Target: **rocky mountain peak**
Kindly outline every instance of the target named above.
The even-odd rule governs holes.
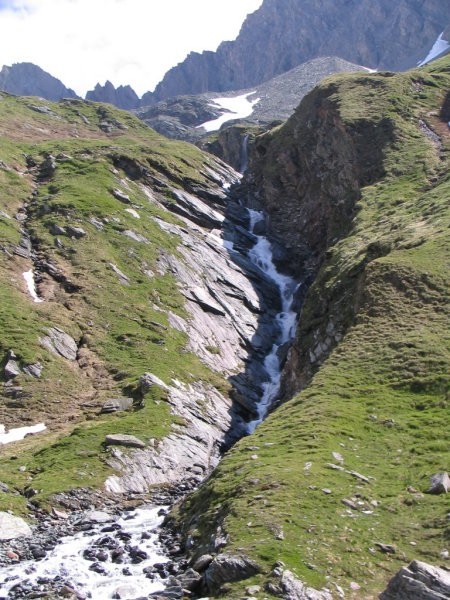
[[[66,87],[61,81],[48,73],[38,66],[28,62],[16,63],[11,66],[3,66],[0,72],[0,90],[17,95],[34,96],[43,97],[49,100],[56,101],[65,98],[78,98],[77,94],[71,89]]]
[[[384,70],[403,70],[414,66],[423,59],[450,20],[448,0],[403,0],[393,3],[388,0],[378,0],[374,3],[367,0],[323,0],[319,2],[312,0],[265,0],[260,8],[247,17],[236,40],[232,42],[223,42],[215,52],[192,53],[181,63],[169,71],[154,91],[154,101],[176,95],[242,89],[259,84],[313,58],[336,55],[343,59],[375,69]]]
[[[139,107],[140,101],[135,91],[128,85],[124,86],[120,85],[117,89],[108,79],[103,86],[99,83],[97,83],[94,89],[87,92],[86,99],[98,102],[105,102],[127,110],[133,109]]]

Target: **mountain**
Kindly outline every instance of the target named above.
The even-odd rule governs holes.
[[[134,91],[129,85],[124,86],[120,86],[116,89],[110,81],[106,81],[106,83],[102,86],[98,83],[93,90],[88,91],[85,99],[97,102],[105,102],[126,110],[134,109],[140,107],[140,99]]]
[[[35,96],[56,101],[65,98],[76,98],[78,97],[72,89],[66,88],[62,82],[39,67],[31,63],[17,63],[10,66],[3,66],[0,72],[0,90],[16,95]]]
[[[224,42],[219,46],[216,52],[190,53],[183,62],[169,70],[154,91],[153,102],[177,95],[197,94],[209,91],[221,92],[248,88],[259,84],[313,58],[324,56],[337,56],[350,62],[381,70],[402,70],[413,67],[425,57],[442,31],[450,24],[450,8],[448,0],[402,0],[394,3],[387,0],[323,0],[319,3],[312,0],[264,0],[260,8],[247,17],[236,40]]]
[[[62,572],[44,575],[35,565],[61,537],[78,532],[77,543],[100,521],[101,539],[76,558],[100,584],[111,579],[109,568],[124,576],[148,556],[138,544],[152,536],[141,525],[136,547],[128,531],[130,509],[148,501],[173,508],[160,529],[162,561],[141,571],[139,581],[164,582],[165,591],[152,591],[150,597],[183,597],[187,588],[197,597],[242,598],[375,598],[401,566],[404,580],[445,577],[445,569],[424,569],[422,561],[448,567],[449,339],[450,56],[405,73],[354,73],[329,76],[305,96],[289,119],[254,137],[244,179],[229,166],[196,146],[162,137],[130,113],[105,104],[68,99],[55,103],[0,93],[0,441],[2,445],[0,521],[12,522],[10,512],[27,517],[33,529],[27,536],[0,528],[0,582],[11,588],[11,598],[66,597],[79,582],[68,561]],[[122,586],[110,596],[141,596]],[[394,583],[386,598],[397,600]],[[15,580],[9,568],[23,569]]]
[[[250,102],[254,102],[250,114],[242,118],[239,114],[221,105],[217,93],[207,93],[194,96],[179,96],[162,101],[150,106],[145,106],[137,110],[136,114],[151,127],[170,138],[179,139],[194,142],[204,137],[207,132],[218,130],[225,116],[229,115],[231,122],[243,121],[264,126],[277,120],[284,120],[290,116],[305,94],[325,77],[334,73],[365,70],[359,66],[335,57],[324,57],[311,60],[271,80],[253,88],[225,93],[224,100],[247,96]],[[215,126],[211,125],[206,129],[201,125],[220,118]]]

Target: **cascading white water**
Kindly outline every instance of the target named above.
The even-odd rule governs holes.
[[[276,316],[277,323],[279,332],[270,352],[264,360],[264,366],[269,380],[262,384],[262,396],[257,408],[259,416],[248,424],[248,433],[252,433],[255,429],[265,418],[280,389],[281,379],[281,360],[279,355],[280,347],[291,341],[295,334],[297,315],[293,309],[294,295],[300,285],[292,278],[278,272],[274,263],[270,241],[264,236],[256,235],[257,241],[248,255],[252,262],[262,270],[268,278],[272,280],[279,289],[281,304],[281,310]],[[248,209],[250,220],[250,231],[254,233],[255,225],[259,222],[264,220],[263,212]]]
[[[58,577],[85,597],[97,600],[109,600],[114,597],[133,598],[162,590],[166,587],[160,577],[156,576],[154,580],[147,578],[144,569],[158,563],[168,562],[168,558],[162,555],[156,530],[161,524],[164,518],[158,514],[162,507],[138,508],[132,513],[126,513],[114,523],[120,527],[120,531],[130,536],[126,543],[131,547],[136,547],[148,557],[137,563],[124,554],[123,562],[119,564],[111,561],[110,551],[104,550],[107,557],[99,563],[104,572],[100,573],[92,570],[93,561],[85,559],[84,552],[95,547],[102,549],[101,540],[108,536],[112,537],[118,532],[108,533],[101,531],[106,525],[97,525],[91,530],[63,538],[59,544],[40,561],[23,561],[19,564],[2,568],[0,575],[0,599],[8,598],[9,591],[18,583],[28,581],[39,586],[39,581],[43,579],[52,580]],[[122,587],[122,595],[116,595]]]

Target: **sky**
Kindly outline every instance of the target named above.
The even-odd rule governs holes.
[[[185,58],[190,51],[215,50],[221,41],[235,39],[246,16],[261,6],[263,0],[0,0],[0,66],[21,62],[32,62],[59,79],[82,97],[98,83],[104,84],[107,79],[116,86],[130,84],[139,96],[148,91],[152,91],[167,71]]]

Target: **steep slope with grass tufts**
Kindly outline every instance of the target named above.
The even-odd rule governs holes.
[[[449,257],[450,137],[448,105],[450,62],[448,56],[428,67],[406,73],[338,76],[327,80],[304,99],[293,117],[284,125],[260,137],[255,143],[254,159],[248,173],[248,183],[269,215],[272,235],[286,242],[294,258],[287,268],[313,280],[301,314],[297,337],[284,369],[284,400],[251,437],[244,438],[230,451],[208,482],[181,509],[182,522],[195,555],[213,551],[223,554],[247,555],[258,563],[262,573],[244,583],[261,586],[255,597],[284,593],[274,563],[280,560],[301,580],[316,588],[327,587],[333,597],[376,598],[391,575],[412,558],[448,566],[448,498],[427,493],[432,475],[450,469],[448,375],[450,371],[449,324]],[[241,598],[243,585],[209,578],[211,595]]]
[[[36,504],[46,502],[53,493],[79,487],[102,488],[108,477],[110,492],[145,492],[153,484],[201,478],[216,463],[221,445],[229,442],[250,415],[244,407],[232,406],[227,378],[245,369],[249,342],[258,326],[259,299],[239,267],[232,264],[219,232],[226,205],[223,187],[237,181],[238,175],[223,163],[192,146],[163,139],[132,116],[106,105],[68,99],[57,104],[0,94],[0,323],[0,424],[8,429],[44,423],[46,429],[18,443],[2,445],[0,507],[23,511],[29,498]],[[134,435],[143,444],[137,462],[133,458],[135,450],[104,444],[107,434]]]

